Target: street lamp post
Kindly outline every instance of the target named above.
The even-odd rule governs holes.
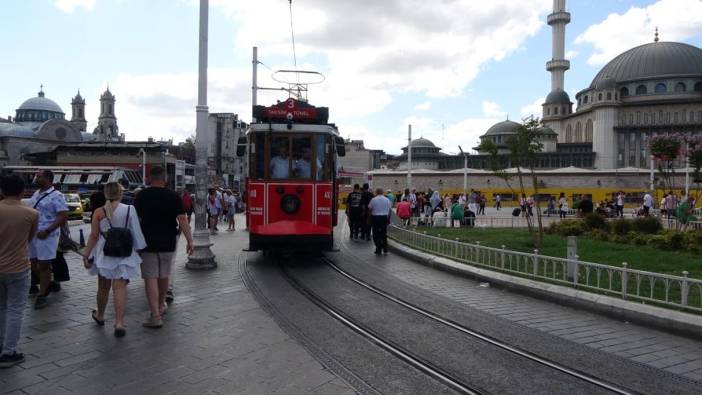
[[[412,127],[411,123],[408,127],[408,134],[407,157],[408,161],[407,166],[407,189],[411,191],[412,189],[412,132]]]
[[[464,195],[467,199],[467,189],[468,185],[467,181],[468,175],[467,176],[468,170],[468,153],[464,152],[461,147],[460,145],[458,146],[460,153],[464,156],[463,187]]]
[[[199,29],[198,104],[196,108],[196,166],[195,171],[196,185],[195,230],[193,234],[193,252],[189,257],[186,268],[191,269],[212,269],[217,266],[214,255],[210,248],[213,244],[210,240],[206,220],[206,201],[208,177],[207,156],[207,124],[208,118],[207,95],[208,18],[208,0],[200,0]]]

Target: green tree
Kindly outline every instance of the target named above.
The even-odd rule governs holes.
[[[542,135],[541,121],[537,118],[524,119],[522,124],[514,130],[514,134],[506,138],[504,144],[508,150],[508,154],[500,154],[497,146],[492,140],[485,138],[477,149],[489,155],[490,170],[494,175],[503,180],[515,196],[515,191],[511,184],[512,176],[505,170],[510,166],[516,168],[516,175],[518,184],[519,196],[527,196],[526,183],[531,181],[536,209],[536,225],[533,216],[526,216],[529,233],[533,239],[535,248],[541,248],[543,244],[543,235],[544,231],[542,221],[539,194],[539,185],[535,170],[536,158],[543,148],[540,139]]]

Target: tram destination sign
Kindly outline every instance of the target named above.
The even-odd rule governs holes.
[[[296,100],[293,97],[269,107],[257,106],[254,107],[254,116],[261,121],[266,122],[274,122],[317,123],[323,124],[327,122],[328,116],[328,109],[325,107],[316,107],[302,101]]]

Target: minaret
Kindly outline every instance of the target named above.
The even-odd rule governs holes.
[[[115,103],[115,96],[110,91],[108,86],[106,90],[100,97],[101,111],[98,120],[98,124],[94,131],[97,136],[95,140],[102,142],[107,142],[120,141],[119,131],[114,107]]]
[[[547,18],[547,22],[552,28],[552,59],[546,63],[546,70],[551,73],[551,92],[547,95],[545,103],[543,105],[543,114],[542,119],[547,122],[553,120],[558,121],[561,117],[572,113],[572,103],[564,89],[564,72],[570,68],[570,62],[565,59],[565,25],[570,22],[570,13],[565,11],[565,0],[553,0],[553,12]],[[549,126],[558,129],[557,125],[547,125]]]
[[[566,12],[565,7],[565,0],[553,0],[554,9],[552,14],[548,15],[547,22],[552,28],[552,59],[546,63],[546,70],[551,73],[551,91],[564,90],[564,72],[570,68],[570,62],[566,60],[564,55],[565,49],[565,27],[570,21],[570,13]]]
[[[80,91],[78,89],[77,95],[73,98],[71,102],[72,110],[72,116],[70,122],[75,125],[78,130],[85,133],[87,126],[87,122],[85,118],[85,99],[80,95]]]

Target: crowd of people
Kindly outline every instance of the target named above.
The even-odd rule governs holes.
[[[60,271],[56,267],[57,256],[62,250],[71,249],[81,254],[85,268],[97,278],[96,306],[90,313],[96,325],[104,327],[107,304],[111,290],[115,312],[114,335],[119,338],[126,335],[125,314],[127,308],[126,291],[127,283],[139,277],[143,279],[150,312],[141,326],[156,329],[163,327],[163,317],[168,309],[168,302],[173,300],[172,275],[178,241],[182,233],[186,243],[186,254],[192,253],[193,243],[189,221],[193,208],[193,198],[188,192],[178,193],[168,188],[166,172],[163,167],[155,166],[150,171],[149,187],[129,192],[121,182],[108,182],[89,199],[92,208],[90,236],[84,249],[78,250],[78,245],[70,239],[67,224],[68,209],[63,194],[52,185],[53,175],[49,169],[38,173],[35,178],[38,189],[27,202],[23,202],[25,184],[21,177],[13,174],[0,179],[0,235],[4,241],[0,245],[0,368],[10,367],[24,361],[24,355],[17,351],[25,305],[30,294],[35,293],[34,309],[42,309],[49,306],[49,295],[61,289],[55,285]],[[235,207],[235,200],[222,197],[225,207]],[[234,195],[225,191],[227,197]],[[229,228],[235,227],[232,220]]]

